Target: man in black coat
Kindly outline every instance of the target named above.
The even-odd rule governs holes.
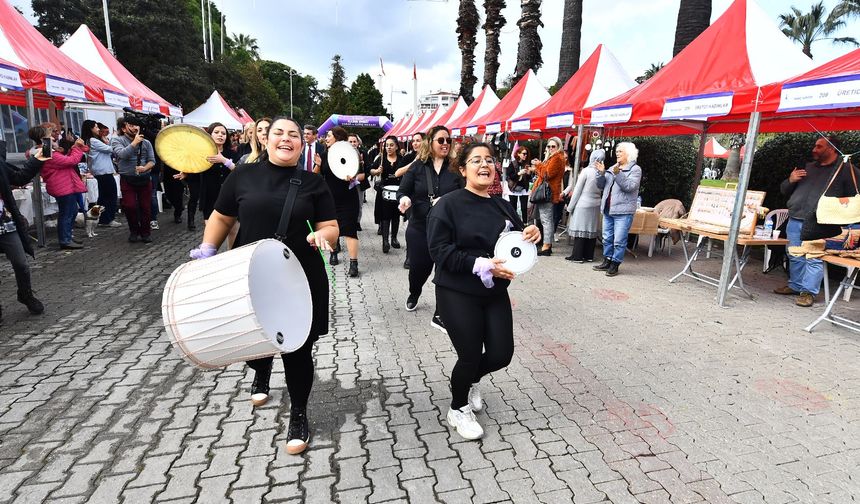
[[[35,157],[31,157],[23,169],[6,162],[6,153],[5,142],[0,141],[0,253],[4,253],[9,259],[12,264],[18,289],[17,297],[20,302],[26,305],[31,314],[40,314],[44,312],[44,305],[33,295],[31,283],[30,271],[26,254],[35,257],[30,236],[26,233],[28,224],[20,212],[12,193],[12,186],[22,186],[30,182],[41,168],[44,161],[40,153]],[[2,308],[0,308],[0,321],[2,321]]]

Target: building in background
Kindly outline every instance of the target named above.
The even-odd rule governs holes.
[[[448,107],[452,105],[457,99],[458,95],[452,92],[439,91],[421,96],[419,102],[419,108],[421,112],[431,111],[443,106]]]

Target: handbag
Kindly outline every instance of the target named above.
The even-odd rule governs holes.
[[[529,202],[535,204],[548,203],[552,201],[552,193],[550,188],[545,178],[532,192],[529,196]]]
[[[860,190],[858,186],[853,164],[848,160],[848,164],[855,190],[855,195],[847,197],[840,197],[826,196],[827,192],[839,174],[845,162],[840,164],[824,191],[818,202],[816,210],[816,216],[819,224],[851,224],[860,222]]]
[[[801,241],[810,241],[835,237],[842,233],[842,227],[835,224],[823,224],[818,221],[817,216],[817,210],[813,209],[804,218],[800,237]]]

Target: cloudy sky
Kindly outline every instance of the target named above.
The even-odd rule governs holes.
[[[262,58],[283,62],[316,77],[322,88],[328,85],[333,54],[341,54],[349,82],[360,72],[370,73],[381,87],[385,102],[393,101],[394,115],[399,116],[412,108],[412,64],[417,66],[419,95],[438,90],[458,91],[461,59],[455,34],[458,0],[327,0],[323,1],[269,0],[213,0],[226,14],[226,27],[230,33],[247,33],[257,38]],[[599,43],[603,43],[615,54],[632,77],[639,75],[653,63],[670,61],[679,0],[584,0],[581,61],[585,60]],[[548,87],[556,82],[561,32],[563,0],[543,0],[542,17],[545,26],[539,30],[543,45],[543,66],[538,73],[539,80]],[[508,24],[502,29],[499,82],[514,71],[518,39],[517,20],[520,14],[520,1],[508,0],[503,14]],[[805,12],[814,0],[756,0],[774,20],[794,4]],[[812,47],[815,61],[820,64],[848,51],[853,47],[823,41]],[[480,31],[476,53],[476,73],[479,86],[483,72],[484,39]],[[860,20],[853,20],[839,35],[860,37]],[[731,0],[713,0],[713,21],[727,9]],[[29,15],[29,0],[12,0]],[[384,60],[385,76],[379,83],[379,57]],[[824,0],[825,5],[831,9],[838,0]],[[482,0],[477,0],[478,8],[482,10]]]

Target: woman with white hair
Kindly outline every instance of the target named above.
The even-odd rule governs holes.
[[[570,201],[567,208],[571,215],[567,231],[573,239],[573,246],[570,256],[566,257],[567,260],[579,263],[590,262],[594,261],[594,252],[600,226],[600,207],[602,191],[597,185],[598,171],[595,164],[604,162],[606,152],[602,149],[595,149],[590,156],[589,165],[581,170],[574,184],[573,178],[563,194],[572,194]]]
[[[603,214],[603,263],[593,267],[594,270],[605,271],[607,276],[614,276],[618,274],[620,264],[623,262],[629,232],[637,206],[642,173],[641,168],[637,165],[638,151],[632,142],[622,142],[616,145],[617,163],[607,170],[602,162],[595,163],[598,173],[596,181],[598,187],[603,191],[600,209]]]
[[[548,256],[552,254],[552,245],[555,231],[554,226],[553,207],[561,201],[562,181],[566,164],[566,155],[563,150],[561,138],[553,137],[548,140],[546,150],[546,156],[544,162],[532,161],[537,175],[534,185],[532,197],[533,199],[535,190],[545,181],[549,187],[551,194],[549,201],[534,202],[536,211],[542,224],[543,248],[538,252],[538,256]]]

